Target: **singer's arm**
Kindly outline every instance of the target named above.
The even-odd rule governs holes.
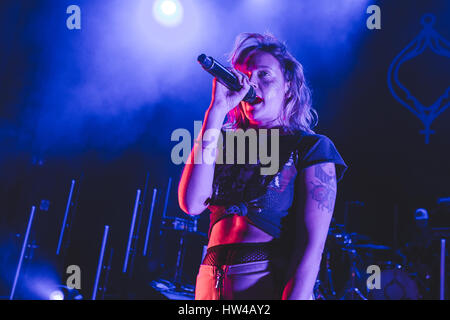
[[[178,189],[178,198],[181,209],[188,214],[196,215],[202,213],[207,207],[204,203],[212,195],[212,185],[214,176],[215,158],[204,161],[203,152],[202,148],[211,154],[217,146],[219,137],[223,123],[228,112],[239,104],[249,90],[250,86],[247,76],[238,70],[231,69],[230,71],[235,75],[242,87],[239,91],[231,91],[215,79],[213,80],[212,101],[207,111],[206,111],[202,129],[196,141],[203,140],[204,133],[210,130],[213,134],[207,138],[209,141],[201,144],[195,143],[184,169],[181,177]],[[202,159],[200,164],[196,159]]]
[[[303,170],[298,179],[298,190],[302,190],[300,197],[299,205],[296,212],[296,236],[294,248],[294,254],[288,271],[290,279],[285,288],[283,294],[283,299],[298,300],[310,299],[314,288],[326,239],[334,208],[336,193],[336,184],[335,167],[334,163],[323,163],[311,166]]]
[[[202,143],[204,144],[195,143],[183,171],[178,188],[178,198],[181,209],[188,214],[196,215],[201,213],[208,207],[203,203],[211,196],[212,190],[212,186],[214,174],[215,161],[204,161],[202,155],[202,147],[207,149],[208,152],[213,152],[213,148],[217,148],[218,136],[216,136],[214,140]],[[218,133],[221,130],[226,114],[223,108],[215,108],[212,103],[205,115],[202,129],[196,141],[201,140],[206,130],[215,129]],[[201,163],[196,164],[194,161],[196,159],[201,160]]]

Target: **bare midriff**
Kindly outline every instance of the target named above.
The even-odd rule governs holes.
[[[213,226],[208,244],[208,248],[218,245],[240,243],[246,243],[267,242],[271,241],[273,237],[250,223],[245,216],[231,215],[220,220]]]

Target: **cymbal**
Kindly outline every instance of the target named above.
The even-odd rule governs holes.
[[[349,234],[352,239],[354,240],[365,241],[369,241],[370,239],[370,237],[366,235],[361,234],[354,232]]]
[[[382,245],[370,244],[360,244],[358,245],[353,245],[351,246],[352,248],[363,249],[383,250],[390,250],[391,248],[387,246]]]
[[[354,232],[350,233],[343,232],[338,230],[332,229],[330,227],[328,234],[334,237],[352,239],[352,241],[368,241],[371,239],[368,236]]]

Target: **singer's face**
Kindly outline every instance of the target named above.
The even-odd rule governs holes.
[[[253,105],[242,101],[244,113],[250,123],[251,127],[269,128],[274,126],[279,125],[278,118],[285,102],[285,95],[289,86],[285,80],[280,64],[277,59],[269,53],[262,51],[253,51],[247,58],[242,65],[235,66],[236,68],[247,75],[250,80],[250,84],[254,86],[256,95],[262,99]]]

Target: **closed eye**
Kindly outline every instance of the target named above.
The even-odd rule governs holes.
[[[258,74],[259,78],[261,78],[265,77],[269,75],[269,73],[265,71],[259,71]]]

